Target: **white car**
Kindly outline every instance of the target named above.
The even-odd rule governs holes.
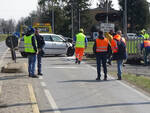
[[[71,56],[74,54],[69,54],[68,51],[69,48],[72,48],[72,44],[71,43],[66,41],[62,36],[54,34],[46,33],[40,33],[41,36],[43,36],[45,43],[45,45],[43,49],[46,56],[47,55],[62,55],[66,54],[67,56]],[[24,38],[21,38],[19,44],[18,48],[19,50],[19,51],[23,57],[26,57],[27,55],[24,50]]]
[[[137,35],[134,33],[127,33],[128,40],[129,39],[137,39]]]

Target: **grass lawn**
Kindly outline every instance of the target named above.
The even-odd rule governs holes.
[[[129,82],[130,83],[131,83],[139,87],[140,88],[141,88],[146,91],[150,93],[150,78],[148,77],[142,76],[138,76],[131,74],[123,74],[123,79]]]
[[[139,75],[137,76],[134,74],[123,73],[122,76],[123,80],[124,80],[140,88],[149,93],[150,93],[150,77],[142,76]],[[110,72],[108,73],[112,76],[116,75],[116,72]],[[118,77],[116,76],[115,76],[116,78]]]
[[[5,40],[6,39],[8,35],[6,34],[0,34],[0,42]]]

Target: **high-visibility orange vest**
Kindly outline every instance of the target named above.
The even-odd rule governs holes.
[[[107,38],[101,39],[97,38],[99,39],[96,39],[96,52],[107,52],[109,50],[107,49],[108,47],[109,42]]]
[[[126,43],[125,38],[124,38],[117,34],[117,36],[116,34],[111,42],[111,46],[113,53],[117,53],[118,51],[117,40],[120,41],[120,40],[124,42],[126,46]]]
[[[112,41],[111,42],[111,46],[113,53],[117,53],[118,52],[117,39],[119,42],[121,38],[122,37],[118,34],[114,36]]]
[[[144,40],[144,47],[150,47],[150,40]]]

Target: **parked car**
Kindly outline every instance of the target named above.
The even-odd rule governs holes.
[[[69,42],[68,42],[62,37],[60,35],[47,33],[40,33],[40,35],[42,35],[44,39],[45,43],[45,45],[43,49],[46,56],[47,55],[59,55],[66,54],[67,56],[71,56],[74,54],[69,54],[68,51],[69,53],[68,49],[71,48],[72,48],[72,44]],[[18,47],[19,51],[23,57],[26,57],[27,55],[27,53],[25,53],[24,48],[24,38],[21,38],[19,44],[19,45]]]

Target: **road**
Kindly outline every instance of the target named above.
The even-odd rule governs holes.
[[[41,113],[149,113],[150,111],[150,97],[137,90],[121,81],[117,81],[117,80],[111,77],[110,76],[108,81],[100,81],[100,82],[95,80],[96,76],[96,69],[87,64],[83,63],[79,65],[74,63],[73,57],[44,57],[43,60],[43,72],[44,76],[39,78],[38,82],[37,79],[33,79],[34,87],[35,92],[38,103],[39,108]]]
[[[5,43],[5,41],[1,42],[0,43],[0,66],[5,55],[6,57],[8,53],[7,54],[8,50],[8,48]],[[10,57],[10,56],[9,55],[9,57]]]

